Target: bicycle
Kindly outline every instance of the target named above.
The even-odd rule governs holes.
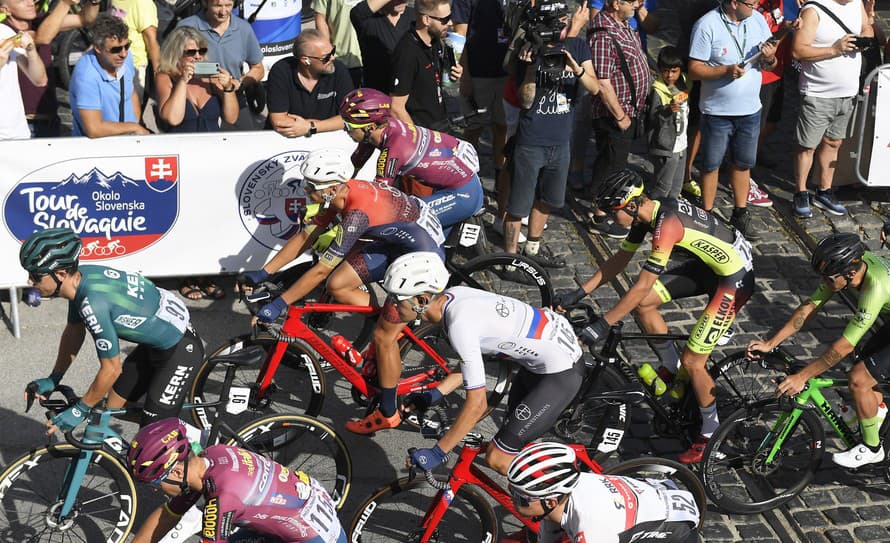
[[[134,483],[126,464],[127,443],[111,425],[111,417],[140,415],[141,407],[107,408],[98,407],[92,410],[82,438],[77,438],[69,431],[65,433],[66,443],[58,443],[30,451],[11,463],[0,475],[0,533],[17,540],[40,541],[72,540],[123,543],[133,528],[138,502]],[[297,415],[279,415],[256,420],[234,431],[218,416],[209,430],[205,444],[223,443],[241,446],[296,470],[303,470],[319,480],[335,501],[339,510],[345,502],[351,482],[352,463],[344,443],[329,426],[309,417]],[[244,391],[231,386],[236,366],[254,363],[261,353],[247,351],[219,359],[219,363],[227,368],[227,389],[222,401],[202,405],[236,412],[245,407]],[[58,390],[67,398],[39,400],[49,416],[63,411],[79,399],[69,387],[61,386]],[[186,526],[177,526],[183,538],[195,532]],[[31,389],[26,411],[33,403],[34,393]],[[195,408],[185,404],[184,409]]]
[[[825,431],[819,419],[821,415],[846,448],[852,447],[859,441],[852,430],[824,396],[822,389],[847,387],[850,380],[820,377],[809,379],[805,388],[792,399],[764,401],[738,410],[725,420],[714,434],[704,453],[701,468],[701,474],[708,495],[723,510],[734,513],[747,514],[759,513],[782,505],[801,493],[812,480],[824,454]],[[890,480],[890,462],[884,461],[859,470],[877,470]],[[883,442],[890,427],[885,420],[879,433]]]
[[[641,381],[635,366],[623,348],[625,343],[643,341],[687,341],[689,336],[682,334],[623,333],[623,320],[612,326],[600,350],[590,350],[590,357],[585,358],[586,366],[585,378],[575,399],[563,413],[552,431],[560,440],[573,443],[588,443],[596,459],[601,462],[618,449],[629,430],[633,405],[645,402],[653,412],[653,431],[661,437],[680,438],[688,446],[697,435],[701,424],[699,407],[695,396],[690,389],[682,393],[668,392],[658,395]],[[736,351],[715,362],[709,360],[709,372],[716,385],[718,411],[723,418],[741,407],[770,396],[774,393],[773,378],[790,374],[792,366],[791,360],[781,352],[769,353],[756,360],[748,357],[746,351]],[[589,305],[580,304],[566,309],[568,318],[576,330],[584,327],[596,314]]]

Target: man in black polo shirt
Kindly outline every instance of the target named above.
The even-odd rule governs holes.
[[[449,70],[452,81],[459,81],[463,68],[458,64],[451,66],[446,62],[445,51],[442,39],[450,29],[451,9],[450,0],[415,0],[417,14],[413,31],[409,31],[401,40],[394,51],[392,64],[393,80],[390,92],[392,99],[392,113],[397,119],[433,129],[443,131],[448,129],[447,116],[441,85],[443,71]]]
[[[362,54],[364,86],[372,88],[388,93],[392,82],[391,73],[392,54],[396,46],[404,35],[409,31],[415,18],[414,8],[407,7],[406,0],[363,0],[354,6],[350,13],[350,18],[357,34]]]
[[[338,61],[334,60],[335,50],[328,39],[317,30],[310,29],[302,32],[295,41],[292,56],[280,60],[273,65],[267,81],[269,115],[266,128],[270,128],[287,137],[310,136],[318,132],[339,130],[343,128],[343,122],[339,115],[338,107],[344,96],[354,88],[348,69]]]

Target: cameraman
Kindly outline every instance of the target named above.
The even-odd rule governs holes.
[[[540,243],[551,208],[561,208],[564,204],[567,176],[571,158],[570,145],[574,111],[574,100],[580,84],[594,96],[600,92],[599,81],[594,73],[589,50],[583,40],[573,36],[587,20],[587,8],[582,5],[574,15],[573,28],[569,30],[567,4],[552,0],[541,0],[533,7],[528,7],[520,27],[525,33],[517,61],[513,65],[521,109],[512,158],[513,178],[504,229],[505,248],[506,252],[517,252],[521,217],[529,216],[528,235],[524,253],[547,267],[565,267],[565,259],[554,255]]]

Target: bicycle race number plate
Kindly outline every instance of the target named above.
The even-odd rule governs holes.
[[[250,397],[250,388],[244,387],[232,387],[230,391],[230,397],[226,407],[226,412],[233,415],[239,414],[247,410],[249,397]]]
[[[461,227],[459,243],[461,247],[470,247],[475,246],[478,241],[481,231],[481,226],[474,224],[464,223]]]

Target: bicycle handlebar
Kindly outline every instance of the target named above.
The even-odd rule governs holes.
[[[431,471],[420,469],[423,473],[427,483],[438,490],[448,490],[452,487],[447,480],[443,481],[438,480]],[[413,481],[416,477],[418,468],[412,464],[409,467],[409,471],[408,482]],[[409,458],[415,451],[416,453],[417,448],[413,447],[408,449]]]

